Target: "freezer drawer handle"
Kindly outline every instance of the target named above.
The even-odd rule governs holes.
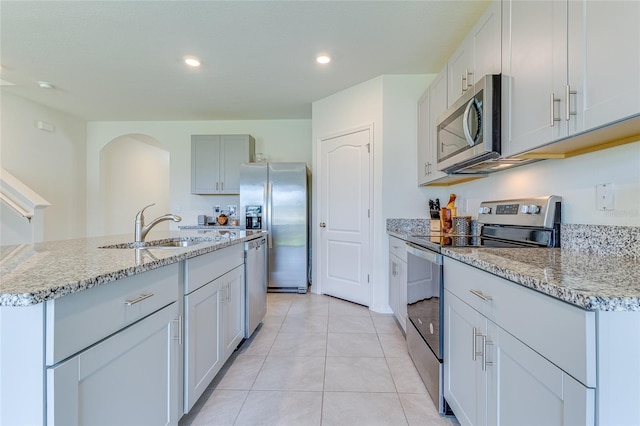
[[[138,297],[138,298],[130,300],[125,301],[125,305],[130,306],[131,306],[140,302],[144,300],[153,296],[155,295],[153,293],[149,293],[147,294],[143,294]]]

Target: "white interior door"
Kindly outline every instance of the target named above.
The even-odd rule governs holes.
[[[321,291],[323,293],[368,306],[371,300],[371,287],[369,281],[369,273],[371,252],[370,245],[371,234],[370,229],[370,155],[372,128],[365,128],[337,136],[321,140],[320,210],[319,226],[320,254],[319,258]]]

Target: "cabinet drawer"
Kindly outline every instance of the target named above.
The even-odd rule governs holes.
[[[46,365],[52,365],[68,357],[177,300],[178,292],[178,276],[179,264],[175,263],[66,296],[46,302]]]
[[[244,244],[237,244],[235,245],[186,260],[185,275],[185,294],[188,294],[240,265],[244,263]]]
[[[389,250],[390,254],[395,254],[401,261],[407,262],[406,243],[398,237],[389,236]]]
[[[581,309],[510,281],[500,278],[478,269],[449,258],[444,261],[444,287],[473,307],[489,319],[590,388],[596,386],[596,357],[595,312]]]

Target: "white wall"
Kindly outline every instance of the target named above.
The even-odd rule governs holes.
[[[104,190],[105,235],[132,233],[134,228],[132,219],[141,208],[147,205],[156,204],[145,211],[146,223],[170,210],[170,153],[152,138],[142,135],[126,135],[113,140],[102,149],[100,162],[101,186]],[[163,222],[154,227],[154,230],[169,229],[168,222]]]
[[[477,216],[477,210],[481,201],[513,198],[525,196],[558,195],[563,197],[563,209],[562,222],[569,224],[611,225],[624,226],[640,226],[640,142],[560,160],[546,160],[510,170],[495,173],[486,178],[445,188],[424,188],[428,198],[440,197],[441,201],[448,200],[448,193],[453,192],[458,195],[458,214],[466,214]],[[596,210],[596,184],[613,183],[615,193],[615,210],[608,212]],[[419,217],[427,217],[425,213]]]
[[[434,76],[421,75],[399,76],[401,75],[378,77],[313,103],[312,117],[313,123],[312,136],[313,141],[314,169],[318,170],[320,152],[319,139],[373,123],[373,195],[372,206],[373,234],[371,240],[373,247],[372,293],[370,308],[377,311],[388,312],[387,243],[385,225],[386,217],[394,217],[401,212],[411,214],[418,214],[425,197],[415,183],[416,175],[417,101]],[[321,292],[317,276],[317,260],[314,256],[313,264],[314,277],[312,291]],[[319,252],[317,226],[312,226],[313,252]],[[319,217],[318,196],[313,197],[313,217]],[[313,194],[319,194],[317,175],[313,181]],[[409,176],[413,177],[414,185],[406,185]]]
[[[176,121],[154,122],[88,122],[87,130],[87,211],[92,220],[87,223],[87,234],[93,236],[105,233],[104,200],[106,196],[100,182],[100,152],[107,143],[123,135],[135,134],[146,135],[156,140],[170,153],[170,212],[181,215],[184,220],[180,223],[170,223],[171,230],[186,224],[197,224],[197,214],[212,215],[213,206],[217,204],[225,207],[229,204],[238,204],[238,196],[207,196],[190,194],[191,158],[190,149],[191,143],[190,138],[192,134],[250,134],[256,139],[256,152],[261,152],[271,161],[291,161],[306,162],[311,166],[311,120],[241,120],[236,121]],[[166,213],[154,209],[149,217]],[[128,224],[121,225],[133,227],[134,215]],[[141,201],[133,210],[143,207],[145,203]]]
[[[3,93],[0,102],[1,109],[0,120],[0,165],[52,204],[44,210],[44,241],[74,238],[84,236],[86,227],[86,187],[85,183],[86,171],[86,129],[84,121],[64,113],[7,93]],[[55,125],[55,131],[51,132],[40,130],[36,127],[37,120]],[[27,237],[25,241],[31,241],[31,235],[12,235],[11,238]],[[29,229],[21,226],[17,233],[23,233]],[[0,211],[4,216],[7,209]]]

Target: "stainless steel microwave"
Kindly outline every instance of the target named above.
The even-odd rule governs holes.
[[[499,157],[501,152],[501,75],[486,75],[444,113],[437,122],[437,169],[451,174],[472,172],[479,164]]]

